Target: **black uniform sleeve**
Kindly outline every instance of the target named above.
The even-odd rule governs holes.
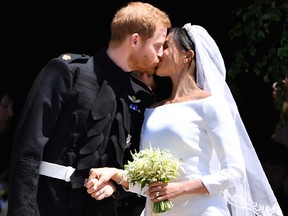
[[[46,65],[39,74],[34,83],[29,93],[22,111],[18,124],[13,145],[11,167],[11,176],[9,192],[9,215],[38,215],[38,212],[36,202],[36,197],[39,175],[39,166],[42,159],[42,154],[46,143],[47,143],[55,125],[62,106],[63,106],[69,97],[71,91],[73,80],[73,75],[66,62],[59,58],[55,58]]]

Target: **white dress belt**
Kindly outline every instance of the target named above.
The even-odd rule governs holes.
[[[66,182],[70,182],[71,180],[70,178],[73,173],[75,170],[76,169],[70,166],[66,166],[60,165],[53,163],[42,161],[40,165],[39,172],[40,175],[44,175],[49,177],[56,178],[61,180],[65,180]]]

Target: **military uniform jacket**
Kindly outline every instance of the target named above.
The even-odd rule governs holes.
[[[145,108],[155,102],[154,94],[141,82],[134,77],[129,72],[125,72],[111,61],[104,49],[94,56],[66,54],[51,60],[41,71],[35,81],[28,95],[19,120],[14,141],[12,159],[9,195],[9,206],[8,215],[13,216],[26,215],[57,216],[104,215],[111,216],[116,215],[115,199],[107,198],[102,201],[97,201],[88,195],[84,186],[84,181],[88,176],[90,168],[105,166],[123,167],[124,160],[131,150],[138,149],[141,126],[143,121],[143,113]],[[45,176],[39,175],[39,166],[42,160],[53,163],[76,168],[69,182]]]

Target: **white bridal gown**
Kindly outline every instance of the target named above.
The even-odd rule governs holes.
[[[145,208],[141,215],[146,216],[156,215],[163,216],[230,216],[227,204],[222,192],[226,189],[230,187],[241,183],[245,167],[236,133],[232,116],[228,107],[222,98],[211,96],[204,99],[163,105],[155,108],[146,108],[141,141],[140,149],[150,148],[150,144],[154,147],[162,149],[168,149],[173,155],[181,160],[180,176],[174,181],[186,181],[196,178],[200,178],[209,191],[209,194],[193,194],[183,195],[171,200],[174,206],[171,210],[158,214],[152,214],[151,207],[152,204],[147,197]],[[215,150],[222,168],[217,171],[211,172],[210,160],[213,154],[213,150]],[[213,167],[218,167],[214,162]]]

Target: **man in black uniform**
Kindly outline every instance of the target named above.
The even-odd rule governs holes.
[[[124,158],[125,152],[138,148],[138,144],[144,109],[155,101],[155,95],[147,86],[132,75],[131,71],[140,71],[146,73],[153,74],[163,54],[163,46],[167,31],[171,24],[169,18],[166,13],[147,3],[131,2],[116,13],[111,24],[111,36],[108,48],[102,50],[94,56],[66,54],[52,60],[41,70],[30,91],[19,120],[13,147],[8,209],[8,216],[90,216],[117,216],[115,197],[122,197],[121,188],[111,182],[107,182],[105,193],[100,196],[108,197],[100,201],[89,195],[84,186],[85,180],[88,176],[90,168],[94,167],[111,166],[122,167]]]

